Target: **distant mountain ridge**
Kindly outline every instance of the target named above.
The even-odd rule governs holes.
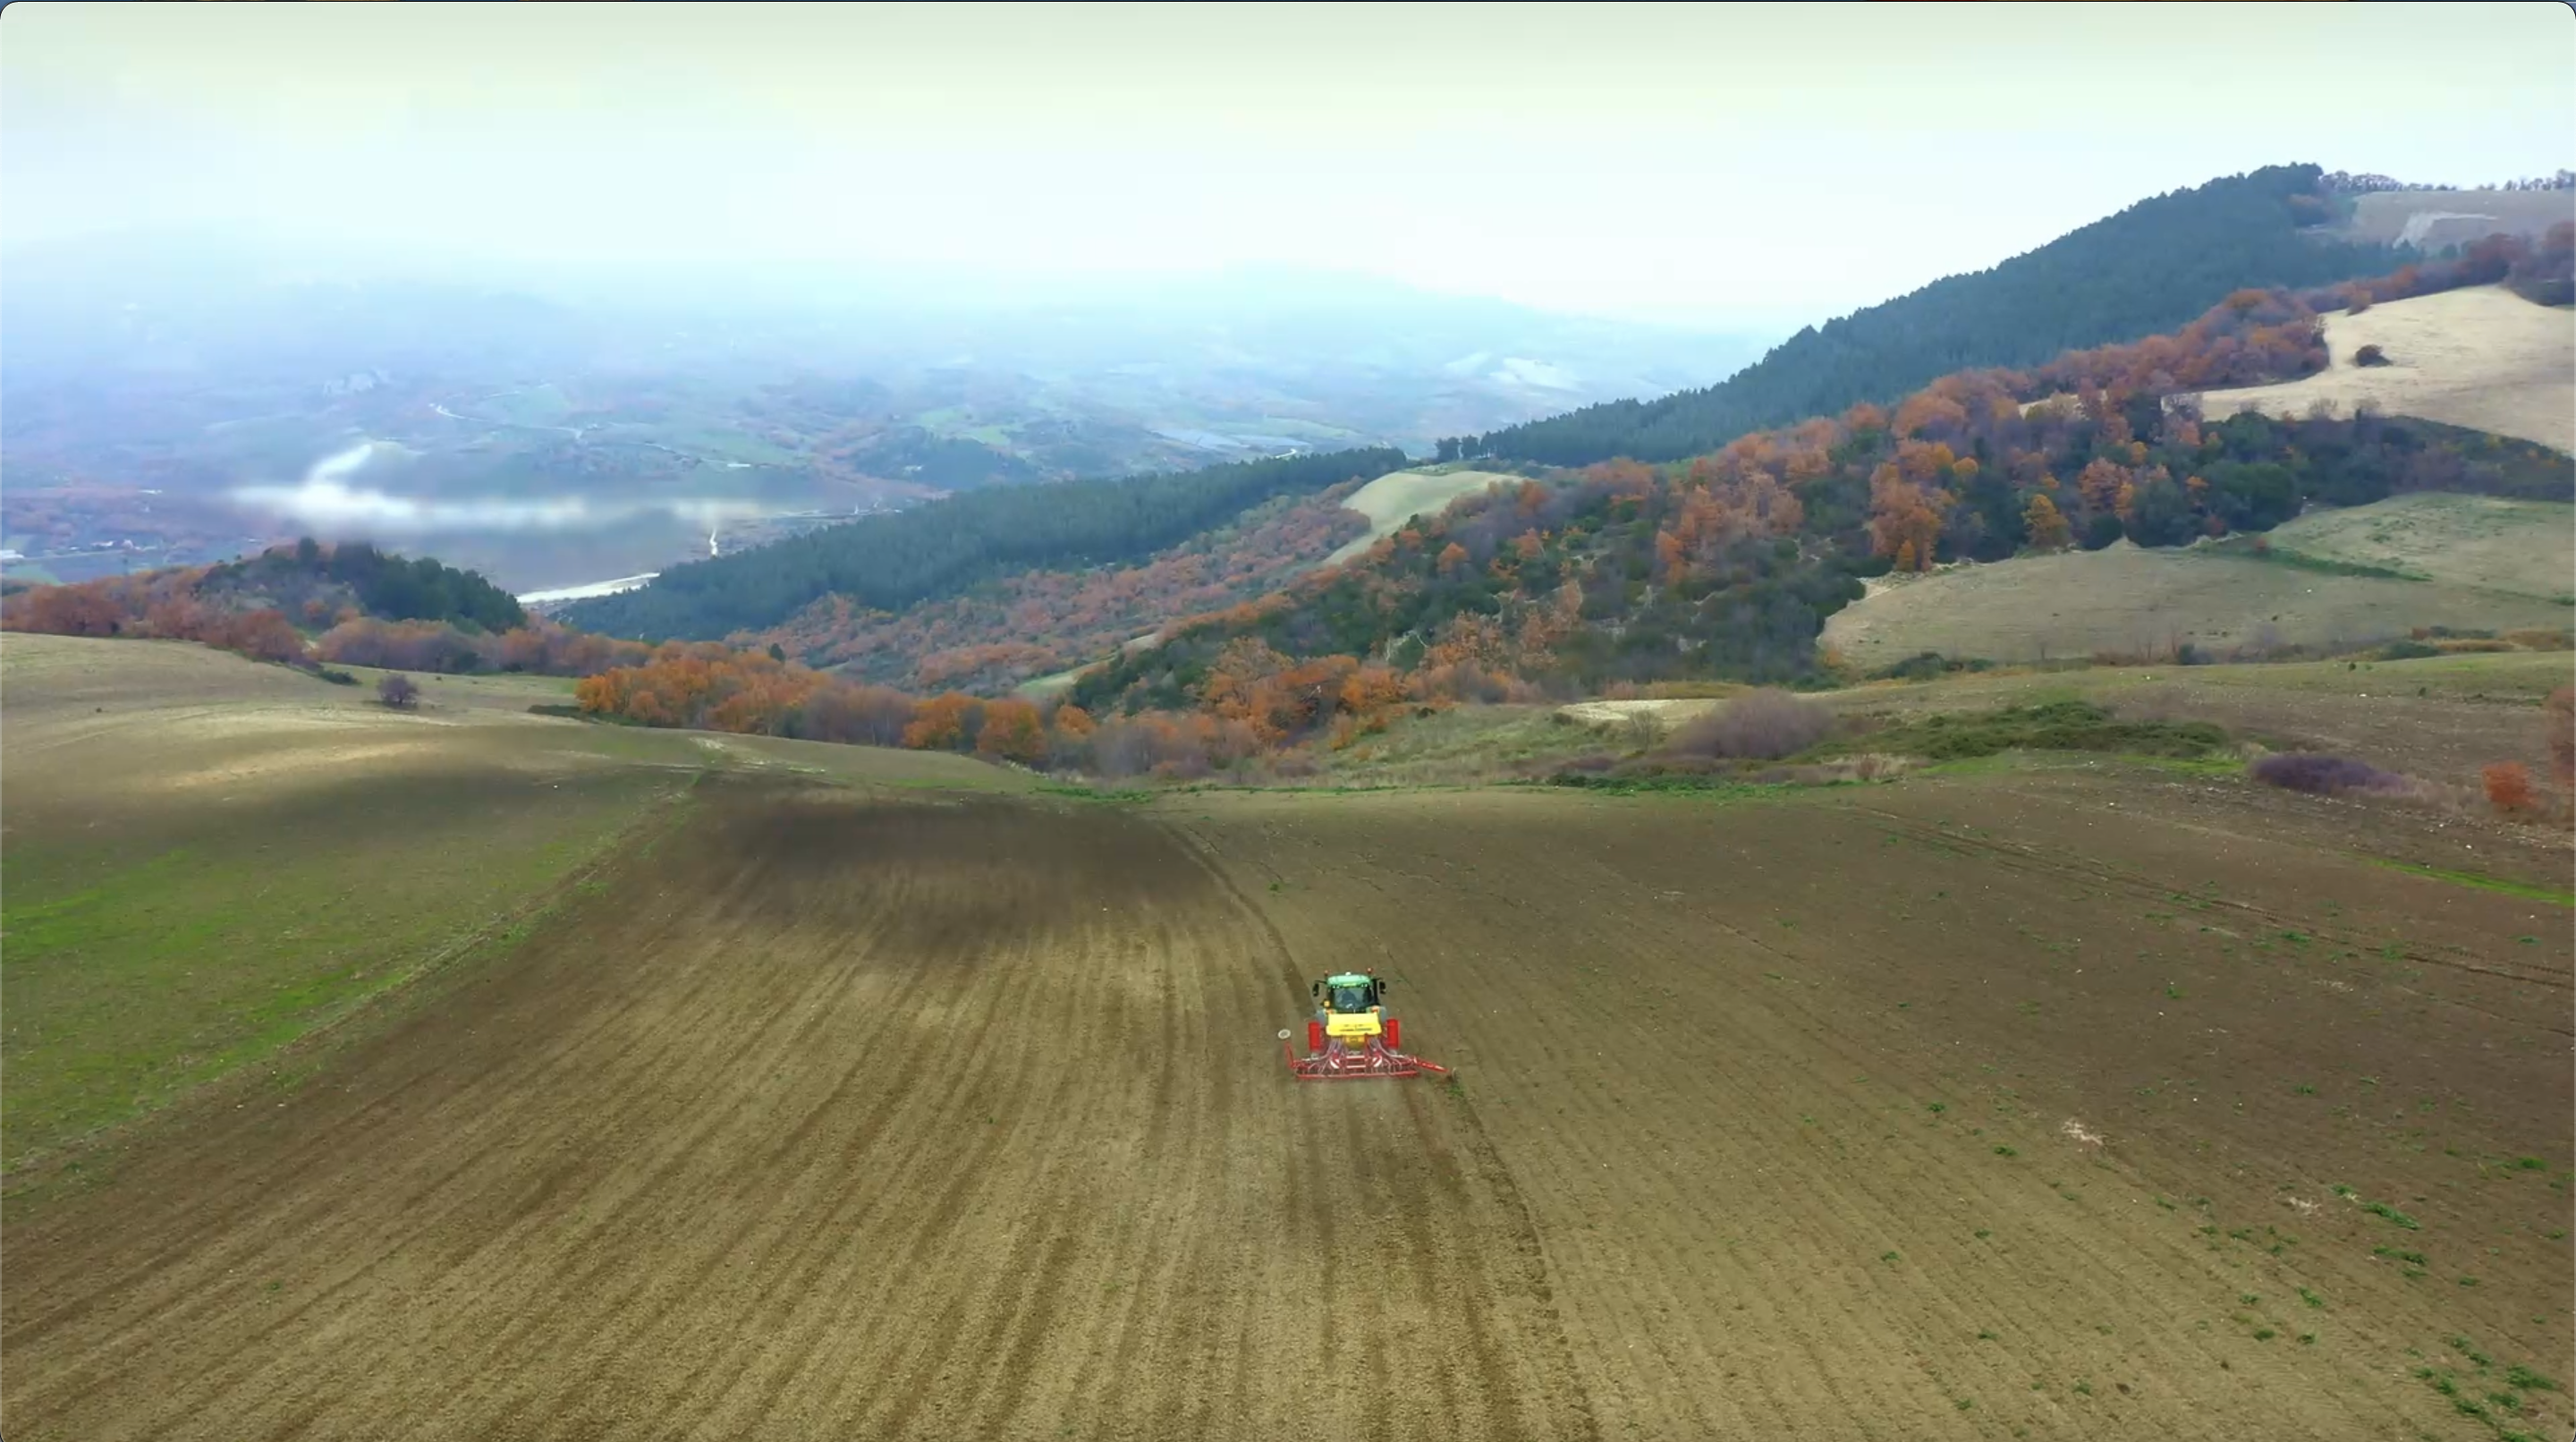
[[[1752,431],[1868,402],[1888,402],[1941,376],[1964,369],[2033,366],[2065,351],[2174,331],[2234,291],[2251,288],[2302,288],[2391,271],[2403,254],[2388,244],[2332,238],[2316,229],[2336,212],[2318,165],[2273,166],[2151,198],[1983,271],[1948,277],[1906,295],[1797,333],[1755,364],[1716,385],[1648,400],[1620,400],[1439,444],[1439,460],[1490,456],[1576,466],[1620,456],[1660,462],[1706,453]]]

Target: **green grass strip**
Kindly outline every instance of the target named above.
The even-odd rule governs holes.
[[[2445,869],[2376,857],[2362,857],[2372,864],[2428,878],[2476,889],[2501,893],[2564,907],[2576,908],[2576,894],[2541,885],[2469,872]]]

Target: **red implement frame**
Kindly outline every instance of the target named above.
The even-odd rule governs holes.
[[[1347,1048],[1338,1040],[1328,1040],[1322,1051],[1302,1057],[1296,1054],[1287,1032],[1281,1032],[1282,1048],[1293,1076],[1301,1080],[1332,1080],[1411,1077],[1426,1074],[1449,1075],[1449,1068],[1388,1048],[1380,1038],[1370,1038],[1363,1048]]]

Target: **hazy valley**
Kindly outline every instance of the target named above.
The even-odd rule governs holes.
[[[1530,7],[1469,27],[1430,7],[734,7],[259,7],[87,8],[11,6],[0,96],[0,674],[0,1425],[12,1439],[1124,1439],[2348,1439],[2527,1442],[2576,1432],[2576,1090],[2576,173],[2560,168],[2576,82],[2533,7],[2235,7],[2222,33],[2161,11],[1932,8]],[[2309,76],[2382,75],[2402,55],[2411,90],[2320,99]],[[2275,157],[2381,154],[2411,180]]]

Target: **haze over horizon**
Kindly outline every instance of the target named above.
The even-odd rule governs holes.
[[[1077,284],[1252,267],[1345,272],[1553,310],[1633,319],[1788,325],[1843,312],[2026,250],[2149,195],[2288,160],[2473,185],[2567,166],[2576,117],[2576,29],[2559,3],[1915,8],[1503,5],[1463,28],[1445,6],[867,6],[106,6],[25,0],[8,8],[0,65],[0,241],[15,246],[133,230],[290,236],[303,245],[454,265],[855,263]]]

